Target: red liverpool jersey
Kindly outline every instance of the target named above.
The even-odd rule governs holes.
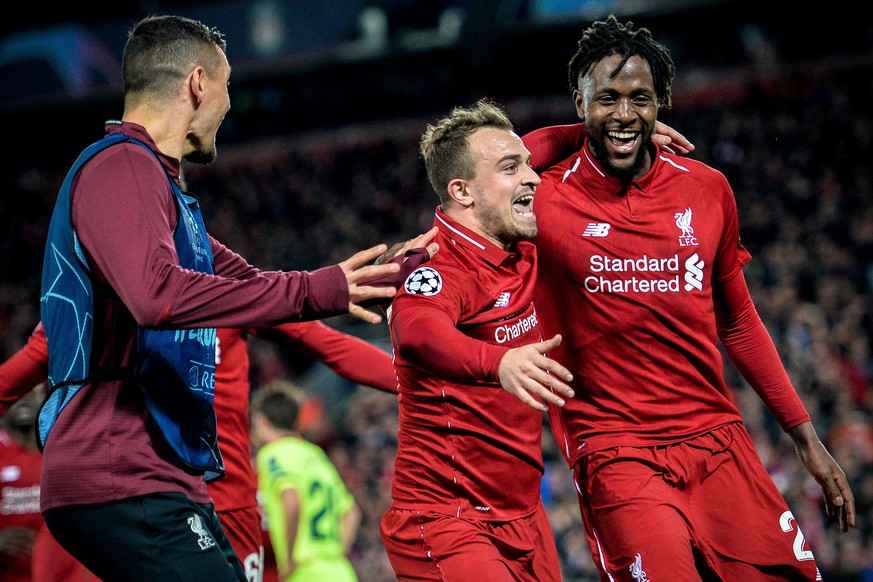
[[[543,416],[503,389],[496,378],[497,363],[508,349],[543,340],[532,299],[536,259],[532,244],[523,241],[507,252],[454,221],[437,208],[439,253],[409,277],[392,302],[389,318],[400,390],[398,447],[392,491],[394,508],[428,510],[476,520],[510,520],[532,513],[537,508],[543,471],[541,444]],[[432,350],[421,350],[424,361],[410,362],[402,356],[404,336],[416,341],[425,340]],[[448,317],[455,326],[446,325],[447,334],[438,336],[426,321]]]
[[[740,418],[724,381],[714,313],[713,281],[726,281],[736,274],[751,258],[740,242],[737,211],[733,193],[723,174],[699,162],[658,151],[648,174],[629,185],[604,173],[584,146],[577,154],[544,172],[534,201],[540,231],[535,240],[540,261],[536,300],[545,334],[563,333],[563,342],[551,356],[571,369],[575,394],[559,412],[564,427],[557,427],[556,434],[566,433],[565,451],[571,464],[586,453],[612,445],[644,446],[674,442]]]
[[[218,328],[217,333],[216,366],[214,406],[217,423],[218,444],[225,464],[225,477],[209,483],[208,489],[218,511],[257,506],[256,492],[257,483],[250,456],[248,412],[249,408],[249,361],[245,331],[237,328]]]
[[[35,536],[43,526],[43,519],[39,509],[41,458],[39,451],[26,448],[4,430],[0,428],[0,532],[9,529],[5,534],[12,535],[11,531],[21,531],[20,535]],[[27,554],[18,556],[0,552],[0,579],[10,582],[29,582],[32,578],[31,571],[32,549]]]

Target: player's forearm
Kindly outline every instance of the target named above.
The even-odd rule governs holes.
[[[729,357],[743,377],[761,398],[785,431],[811,419],[792,385],[773,342],[754,306],[743,276],[739,274],[730,280],[719,283],[716,289],[716,310],[719,336]]]
[[[453,321],[441,311],[431,308],[408,308],[392,316],[391,325],[400,355],[408,362],[425,371],[438,376],[465,381],[483,381],[499,382],[499,363],[509,348],[488,343],[467,336],[457,329]]]
[[[585,125],[581,123],[576,124],[556,125],[537,129],[523,136],[523,140],[525,145],[531,153],[530,165],[538,172],[544,171],[581,149],[586,135]]]
[[[811,421],[807,421],[789,429],[786,432],[792,439],[796,446],[803,448],[809,448],[818,444],[821,442],[819,437]]]
[[[265,330],[258,330],[257,336],[291,345],[300,350],[306,355],[324,364],[340,376],[355,383],[373,387],[385,391],[396,393],[396,378],[390,354],[361,339],[333,328],[319,321],[288,324]]]
[[[47,380],[47,360],[43,362],[36,361],[32,356],[32,352],[23,347],[11,357],[0,365],[0,415],[5,414],[9,407],[39,384]]]

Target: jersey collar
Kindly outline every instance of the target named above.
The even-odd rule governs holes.
[[[462,247],[475,253],[493,265],[499,265],[513,253],[503,250],[490,241],[449,217],[440,207],[436,207],[434,226],[439,227],[441,236],[446,238],[450,244]]]
[[[106,121],[105,129],[107,133],[123,133],[144,143],[157,155],[162,165],[167,172],[175,181],[179,182],[181,164],[180,160],[167,155],[160,151],[157,147],[154,141],[143,126],[132,122],[123,122],[114,120]]]
[[[651,185],[660,163],[661,150],[655,142],[651,142],[652,154],[652,165],[647,173],[639,179],[634,181],[629,184],[618,178],[607,174],[593,156],[587,146],[588,138],[580,152],[580,160],[581,178],[596,186],[600,189],[617,195],[626,193],[631,187],[644,193]]]

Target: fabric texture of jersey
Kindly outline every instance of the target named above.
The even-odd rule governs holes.
[[[572,369],[575,394],[559,412],[568,440],[562,443],[571,465],[582,455],[610,446],[649,446],[677,441],[741,418],[726,387],[713,310],[713,280],[727,280],[751,258],[740,243],[736,206],[731,189],[722,174],[696,161],[659,152],[649,173],[626,188],[618,179],[605,175],[584,147],[579,153],[545,172],[534,203],[540,229],[535,241],[540,257],[536,300],[546,334],[562,333],[564,340],[552,356]]]
[[[606,174],[585,148],[545,172],[534,203],[540,229],[535,241],[540,259],[537,298],[545,331],[564,336],[554,356],[573,371],[575,396],[552,417],[552,426],[573,470],[585,534],[602,578],[630,582],[642,580],[700,580],[701,576],[729,580],[820,580],[813,556],[786,504],[760,460],[726,384],[719,340],[785,431],[810,419],[785,373],[748,293],[741,268],[752,258],[740,243],[738,215],[732,190],[721,173],[697,161],[664,153],[652,144],[652,166],[642,178],[628,184]]]
[[[506,350],[543,340],[533,302],[533,279],[537,259],[532,244],[520,241],[509,253],[451,219],[437,208],[435,224],[440,230],[435,240],[441,249],[423,268],[437,275],[442,288],[435,294],[422,293],[413,274],[394,299],[389,316],[400,393],[398,447],[392,491],[393,507],[400,509],[425,510],[476,520],[511,520],[531,514],[539,504],[543,466],[541,448],[542,416],[502,388],[494,371],[489,371],[488,381],[465,377],[454,377],[444,372],[447,362],[429,362],[430,369],[422,369],[404,360],[398,347],[396,328],[407,312],[425,309],[448,315],[463,335]],[[455,349],[457,361],[476,357],[465,349]],[[409,333],[432,333],[432,329],[411,329]],[[429,342],[446,342],[446,338],[432,337]],[[474,362],[464,368],[477,369],[478,363]]]
[[[340,531],[343,515],[353,508],[355,502],[330,459],[320,447],[301,438],[288,436],[264,445],[257,453],[258,480],[262,503],[266,515],[270,537],[277,564],[282,565],[288,562],[286,520],[282,493],[289,489],[295,490],[299,499],[299,521],[293,551],[293,558],[301,572],[292,577],[296,580],[315,579],[345,580],[354,581],[356,576],[317,578],[302,577],[305,572],[336,571],[355,574],[346,557]]]

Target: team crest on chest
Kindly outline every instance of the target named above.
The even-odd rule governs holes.
[[[435,269],[428,267],[420,267],[408,276],[404,284],[405,291],[411,294],[419,294],[429,296],[438,294],[442,288],[443,284],[440,274]]]
[[[681,231],[679,238],[679,243],[681,247],[694,246],[698,246],[699,244],[694,234],[694,230],[691,224],[692,218],[692,209],[688,207],[682,212],[676,212],[674,215],[676,225]]]

